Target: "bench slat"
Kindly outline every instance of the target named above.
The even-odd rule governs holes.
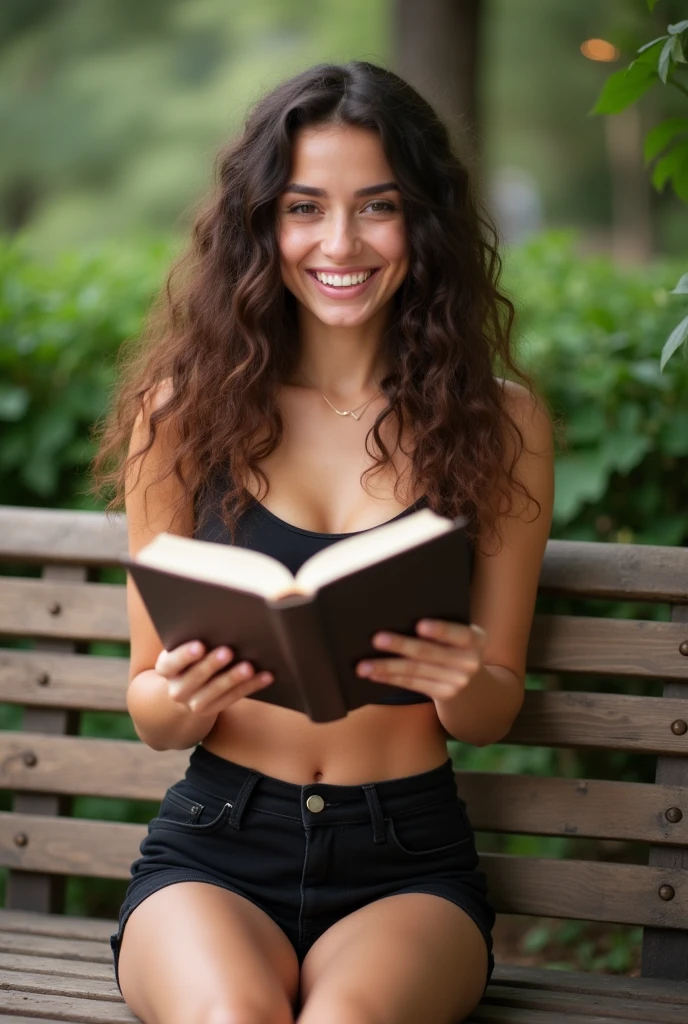
[[[544,591],[580,596],[684,603],[688,601],[685,582],[688,577],[688,549],[648,545],[548,540],[539,587]],[[107,519],[104,513],[75,510],[38,509],[28,507],[0,506],[0,561],[38,564],[64,562],[89,566],[116,565],[119,557],[127,552],[126,518],[122,513]]]
[[[182,777],[189,762],[190,750],[155,751],[142,742],[84,737],[54,736],[9,731],[0,733],[0,788],[21,791],[58,792],[67,794],[150,800],[160,800],[167,787]]]
[[[503,963],[497,963],[490,983],[497,986],[502,984],[529,989],[534,988],[575,993],[625,996],[632,994],[635,999],[650,1002],[688,1006],[688,983],[652,978],[633,977],[568,970],[564,971],[547,968]]]
[[[465,1020],[465,1024],[631,1024],[627,1018],[617,1016],[578,1014],[579,1013],[563,1016],[559,1012],[555,1012],[518,1009],[491,1005],[483,1001]],[[651,1020],[645,1019],[642,1024],[654,1024]]]
[[[465,799],[472,826],[479,831],[621,840],[673,845],[688,844],[688,807],[686,803],[686,790],[682,787],[600,780],[586,780],[486,772],[460,771],[456,773],[458,793]],[[673,823],[667,820],[665,811],[673,806],[684,810],[681,820]]]
[[[28,970],[17,970],[9,971],[0,969],[0,990],[10,989],[14,992],[53,994],[63,997],[90,998],[107,1001],[122,1002],[114,978],[114,968],[110,968],[110,978],[99,979],[95,978],[80,978],[72,975],[62,976],[55,974],[48,975]]]
[[[617,1020],[641,1022],[647,1024],[648,1003],[637,1002],[631,997],[611,996],[574,994],[563,992],[532,990],[504,985],[497,987],[489,987],[483,999],[484,1005],[527,1011],[553,1012],[560,1014],[562,1022],[570,1019],[570,1015],[580,1014],[601,1015]],[[651,1008],[653,1024],[685,1024],[685,1006],[656,1005]]]
[[[26,954],[0,952],[0,969],[7,971],[28,971],[42,974],[46,976],[70,977],[106,981],[112,977],[112,956],[109,963],[95,963],[91,961],[74,961],[69,959],[50,956],[46,957]],[[113,935],[117,930],[115,925],[112,930]]]
[[[104,513],[79,510],[45,509],[2,505],[0,509],[0,562],[14,562],[22,564],[71,563],[89,566],[116,565],[119,557],[127,553],[126,516],[119,514],[108,520]]]
[[[670,727],[674,721],[688,722],[688,706],[680,699],[571,691],[540,691],[528,690],[522,708],[510,731],[500,742],[553,747],[597,748],[638,752],[684,755],[688,754],[688,732],[676,735]]]
[[[665,928],[685,929],[688,895],[683,885],[683,871],[628,864],[513,856],[505,854],[485,853],[480,856],[481,865],[487,874],[491,900],[497,912],[635,925],[654,925]],[[662,884],[671,885],[675,892],[674,900],[666,902],[659,897],[658,891]]]
[[[49,1015],[51,1020],[76,1024],[138,1024],[139,1019],[129,1010],[123,1000],[119,1002],[107,1000],[82,999],[73,997],[36,993],[24,993],[0,990],[0,1010],[10,1015],[21,1012],[41,1017]]]
[[[0,929],[4,931],[14,931],[29,934],[71,938],[92,941],[109,941],[109,936],[116,930],[117,922],[113,920],[72,915],[33,912],[0,908]]]
[[[0,702],[28,706],[53,707],[67,709],[127,712],[126,697],[129,667],[129,659],[124,657],[110,657],[82,654],[73,654],[0,648]]]
[[[38,636],[73,640],[129,642],[129,631],[126,610],[125,586],[121,584],[57,582],[37,579],[2,577],[0,581],[0,633],[21,637]]]
[[[612,620],[558,616],[535,616],[528,654],[528,671],[583,673],[590,672],[601,675],[620,675],[650,678],[659,676],[688,682],[688,658],[680,654],[679,646],[688,636],[686,625],[676,623]],[[114,711],[126,711],[126,691],[129,663],[127,657],[111,657],[4,649],[0,648],[0,701],[22,705]]]
[[[59,958],[68,960],[103,964],[112,961],[112,954],[108,943],[40,935],[31,936],[24,933],[6,932],[0,929],[0,952],[8,954],[49,958]]]
[[[528,671],[588,673],[629,677],[652,678],[660,677],[688,681],[688,657],[682,655],[679,649],[682,642],[688,640],[688,629],[683,624],[642,620],[618,620],[579,616],[539,615],[534,618],[527,656]]]
[[[466,799],[471,820],[476,830],[616,839],[674,845],[688,842],[688,819],[685,790],[680,786],[557,778],[505,773],[457,771],[457,790]],[[8,732],[0,733],[0,786],[18,792],[66,793],[76,795],[159,801],[169,785],[182,778],[189,761],[191,750],[156,752],[139,742]],[[672,823],[665,818],[669,807],[682,809],[682,819]]]
[[[480,861],[488,876],[491,898],[498,912],[675,928],[685,928],[688,893],[682,885],[682,870],[592,861],[560,860],[483,853]],[[68,818],[54,819],[0,812],[0,864],[27,871],[46,871],[63,874],[128,879],[130,865],[138,855],[140,844],[147,834],[146,826]],[[674,887],[676,896],[667,903],[658,897],[659,886],[666,883]],[[20,832],[29,838],[25,846],[15,845],[14,838]],[[40,937],[41,942],[56,943],[63,941],[49,937]],[[21,933],[6,933],[6,937],[21,939]],[[6,952],[28,952],[15,946]],[[29,937],[29,943],[39,942],[37,937]]]
[[[572,596],[617,599],[661,601],[671,603],[688,603],[686,583],[688,576],[688,548],[634,544],[617,544],[594,542],[549,540],[538,586],[544,592]]]

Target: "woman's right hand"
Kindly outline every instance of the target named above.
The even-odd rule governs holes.
[[[180,645],[170,651],[162,650],[156,662],[154,670],[167,679],[169,696],[175,701],[186,704],[192,712],[201,715],[217,714],[246,696],[269,685],[274,678],[271,672],[256,673],[250,662],[243,661],[222,672],[223,667],[234,658],[233,650],[225,646],[216,648],[207,653],[203,644],[197,640]]]

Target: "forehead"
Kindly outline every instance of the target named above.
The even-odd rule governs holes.
[[[380,182],[392,180],[394,176],[383,149],[378,133],[374,130],[346,125],[306,127],[295,136],[292,154],[290,180],[324,189],[329,192],[340,191],[351,191]]]

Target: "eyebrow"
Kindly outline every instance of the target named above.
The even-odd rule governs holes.
[[[399,187],[394,181],[390,181],[366,187],[355,191],[354,196],[358,198],[375,195],[390,191],[399,191]],[[291,183],[284,188],[285,193],[289,192],[319,197],[327,197],[326,190],[297,183]]]

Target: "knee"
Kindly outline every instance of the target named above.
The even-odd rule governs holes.
[[[389,1024],[389,1013],[382,1013],[362,997],[358,997],[354,994],[335,993],[329,992],[326,1000],[312,999],[306,1002],[302,1013],[298,1020],[299,1024],[321,1024],[325,1021],[329,1024]]]
[[[294,1018],[291,1009],[286,1001],[277,1003],[267,1003],[263,1001],[244,1001],[240,1003],[230,1000],[215,1001],[212,1006],[207,1006],[194,1015],[193,1024],[294,1024]]]

